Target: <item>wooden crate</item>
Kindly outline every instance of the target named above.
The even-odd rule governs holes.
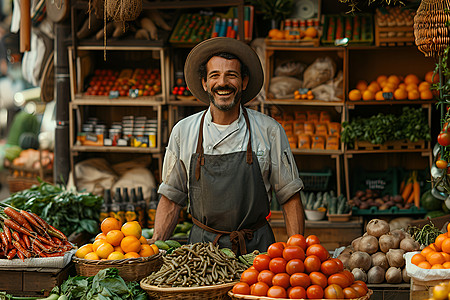
[[[375,24],[375,42],[376,46],[401,46],[414,45],[415,40],[414,35],[414,30],[412,26],[379,26],[377,21]],[[396,36],[400,33],[400,34],[404,36]],[[388,36],[390,35],[396,35],[394,36]]]
[[[76,274],[73,263],[69,263],[64,269],[50,269],[42,268],[38,271],[35,270],[31,271],[20,271],[0,270],[0,290],[16,296],[47,296],[52,289],[56,286],[58,286],[71,275],[75,276]]]
[[[381,284],[367,284],[368,288],[374,292],[370,298],[372,300],[409,300],[410,294],[410,286],[408,283],[392,284],[383,283]],[[420,299],[422,300],[426,298]]]
[[[398,150],[421,149],[425,149],[426,144],[424,140],[413,142],[405,140],[406,141],[389,141],[383,144],[373,144],[367,141],[357,141],[359,140],[355,141],[355,150]]]
[[[410,300],[421,300],[431,298],[430,295],[430,291],[434,286],[439,284],[440,283],[445,280],[422,281],[417,280],[413,278],[411,278],[410,289]]]

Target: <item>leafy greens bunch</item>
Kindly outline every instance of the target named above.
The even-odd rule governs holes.
[[[97,234],[99,227],[99,211],[104,198],[88,193],[83,193],[73,192],[49,183],[41,182],[39,186],[35,186],[29,189],[18,192],[5,199],[5,202],[17,208],[36,213],[51,225],[60,230],[67,236],[85,231],[92,234]]]

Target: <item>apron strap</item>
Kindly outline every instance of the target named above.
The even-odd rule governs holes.
[[[197,144],[196,153],[199,154],[196,165],[195,176],[197,180],[198,181],[200,177],[200,173],[201,167],[205,163],[204,159],[203,140],[203,127],[204,119],[207,111],[206,109],[202,116],[200,124],[198,139]],[[246,153],[246,160],[248,164],[252,164],[253,160],[252,153],[251,139],[251,135],[250,124],[247,111],[245,107],[243,107],[243,113],[245,121],[246,121],[247,129],[249,133],[249,138]]]
[[[236,255],[240,252],[242,255],[247,253],[246,245],[245,240],[253,240],[253,232],[267,224],[267,220],[264,218],[259,222],[251,229],[242,229],[238,231],[232,231],[232,232],[217,230],[210,227],[202,223],[193,217],[192,218],[193,224],[206,231],[216,234],[216,236],[213,242],[213,245],[216,245],[222,235],[230,235],[230,241],[232,245],[232,250]]]

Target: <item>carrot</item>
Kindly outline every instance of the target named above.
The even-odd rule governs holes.
[[[411,180],[408,180],[402,193],[403,194],[401,194],[404,201],[407,202],[408,199],[412,191],[413,187],[413,182],[412,184]]]
[[[411,193],[408,198],[406,203],[410,203],[413,202],[414,198],[414,193]]]
[[[67,238],[62,232],[51,225],[49,223],[49,228],[47,230],[50,235],[56,237],[61,240],[67,240]]]
[[[19,258],[23,261],[25,260],[25,258],[24,254],[19,251],[18,250],[17,254]]]
[[[31,247],[31,243],[29,237],[26,235],[22,235],[22,239],[25,243],[26,247],[26,249],[30,249]]]
[[[16,254],[17,250],[18,249],[14,248],[8,253],[7,258],[7,259],[11,260]]]
[[[32,232],[25,228],[21,227],[15,222],[12,220],[8,219],[4,219],[4,224],[9,227],[9,228],[19,232],[27,235],[31,236],[35,235]]]
[[[406,179],[402,181],[399,189],[400,194],[402,194],[406,185]]]
[[[414,196],[414,205],[418,208],[420,208],[420,186],[419,182],[415,179],[414,181],[413,188],[413,193],[412,193]]]
[[[61,240],[56,237],[52,237],[52,239],[54,242],[55,243],[58,245],[62,245],[63,244]]]
[[[12,237],[10,229],[4,224],[3,225],[3,230],[6,235],[7,238],[9,243],[12,243]]]
[[[0,236],[2,243],[5,247],[5,249],[9,249],[8,248],[9,243],[6,236],[4,232],[0,232]]]
[[[31,231],[33,231],[33,230],[27,220],[17,211],[10,207],[6,207],[4,210],[5,214],[9,216],[11,219],[27,229]]]
[[[53,253],[47,253],[46,256],[49,257],[55,257],[62,256],[65,254],[61,252],[55,252]]]
[[[32,243],[36,245],[41,249],[46,252],[51,251],[53,248],[51,246],[42,244],[38,239],[32,239]]]
[[[18,233],[14,231],[12,233],[12,237],[13,237],[15,241],[19,242],[22,247],[26,249],[27,248],[25,242],[24,242],[22,238],[21,240],[19,233]]]
[[[22,246],[18,241],[14,241],[13,246],[26,257],[29,258],[31,257],[31,253],[28,251],[23,247]]]
[[[41,241],[41,242],[53,247],[58,247],[58,245],[53,242],[53,240],[45,238],[41,236],[37,236],[37,239]]]
[[[32,217],[36,219],[36,220],[41,226],[42,227],[46,230],[49,228],[49,224],[44,220],[41,218],[36,214],[32,212],[30,212],[30,214]]]
[[[20,210],[20,213],[36,231],[40,234],[41,234],[44,232],[44,228],[42,228],[40,224],[39,224],[35,218],[33,218],[29,212],[22,210]]]

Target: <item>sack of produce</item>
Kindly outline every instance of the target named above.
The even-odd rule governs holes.
[[[303,80],[303,88],[313,89],[319,85],[326,82],[330,80],[335,77],[336,71],[336,64],[330,57],[326,56],[327,57],[322,57],[318,58],[304,71]]]

